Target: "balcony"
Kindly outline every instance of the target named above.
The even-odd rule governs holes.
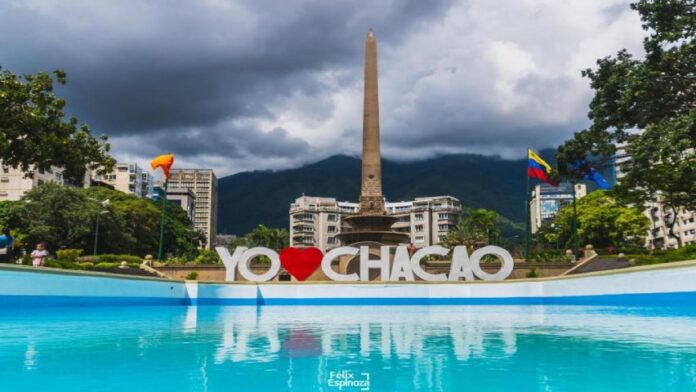
[[[314,233],[315,230],[313,226],[309,225],[295,225],[293,226],[293,230],[294,232],[303,233]]]

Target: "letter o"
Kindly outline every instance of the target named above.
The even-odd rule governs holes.
[[[489,245],[478,249],[473,252],[470,257],[471,267],[476,276],[483,280],[503,280],[509,276],[513,270],[514,266],[514,262],[512,257],[508,251],[498,246],[491,246]],[[498,256],[502,263],[501,268],[496,274],[490,274],[482,270],[480,263],[482,256],[490,254]]]
[[[243,253],[238,264],[238,268],[240,275],[249,281],[262,282],[270,280],[277,275],[280,269],[281,265],[279,257],[277,253],[271,249],[260,247],[255,247],[247,250]],[[271,266],[265,273],[258,275],[250,271],[249,266],[249,260],[259,256],[265,256],[269,258],[271,262]]]

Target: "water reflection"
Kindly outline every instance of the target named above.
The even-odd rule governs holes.
[[[696,309],[513,306],[365,307],[201,307],[165,307],[39,310],[0,313],[0,377],[11,380],[18,389],[53,389],[50,380],[58,378],[79,389],[120,390],[128,380],[142,389],[229,390],[231,384],[241,390],[334,390],[327,385],[333,373],[344,371],[370,375],[371,390],[508,390],[522,384],[538,389],[635,390],[684,390],[696,385]],[[96,377],[80,377],[87,370]]]
[[[643,314],[639,316],[623,309],[601,308],[528,307],[394,307],[374,308],[318,307],[312,308],[274,307],[252,308],[201,308],[201,323],[211,330],[222,326],[220,345],[215,354],[216,363],[228,360],[235,362],[253,360],[263,361],[272,360],[282,352],[290,357],[346,355],[367,357],[376,353],[384,358],[396,357],[402,359],[413,357],[420,358],[427,354],[435,354],[447,349],[459,360],[464,361],[497,350],[502,357],[516,355],[518,335],[547,335],[589,339],[678,346],[693,345],[696,341],[693,333],[696,322],[692,315]],[[183,330],[188,330],[193,322],[187,312]]]

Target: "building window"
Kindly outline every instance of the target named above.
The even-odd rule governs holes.
[[[438,225],[439,232],[440,231],[448,231],[449,229],[449,225],[445,224],[442,224]]]
[[[424,242],[424,237],[422,236],[416,236],[415,239],[416,242]]]
[[[423,221],[423,214],[421,213],[417,213],[419,214],[415,214],[415,220],[418,221]]]
[[[333,233],[337,232],[337,227],[332,225],[330,226],[328,226],[328,231],[329,233]]]
[[[337,215],[333,214],[329,214],[327,218],[329,222],[333,222],[337,221]]]
[[[423,225],[416,225],[415,227],[415,231],[418,232],[423,232]]]
[[[329,245],[330,244],[335,244],[336,242],[336,238],[334,237],[329,237],[327,241]]]

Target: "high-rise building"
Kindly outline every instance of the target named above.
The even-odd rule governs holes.
[[[573,186],[569,183],[562,183],[557,187],[545,184],[536,185],[531,194],[531,199],[529,205],[530,211],[531,233],[536,233],[543,224],[552,220],[560,209],[566,205],[572,203],[573,197]],[[576,184],[574,189],[576,200],[584,197],[587,193],[587,189],[585,184]]]
[[[26,192],[35,187],[47,182],[54,182],[62,185],[65,184],[63,176],[63,170],[59,168],[54,168],[48,171],[44,171],[32,170],[32,177],[27,177],[25,172],[17,168],[17,169],[0,164],[0,201],[19,200]]]
[[[645,205],[644,215],[648,217],[650,221],[650,227],[646,236],[646,241],[644,247],[652,249],[664,249],[677,248],[679,244],[678,240],[669,234],[669,224],[674,223],[673,231],[676,236],[680,237],[683,245],[688,245],[696,243],[696,212],[683,209],[676,211],[676,215],[671,209],[667,209],[661,202],[650,202]],[[624,175],[621,168],[623,165],[630,162],[631,158],[625,151],[625,146],[621,145],[617,149],[616,155],[614,159],[614,168],[616,179],[619,182]]]
[[[195,221],[195,206],[196,199],[195,195],[191,189],[181,188],[169,187],[166,197],[168,201],[178,204],[187,214],[192,223]]]
[[[184,188],[192,191],[195,196],[195,207],[193,223],[195,228],[205,235],[206,241],[205,248],[210,249],[215,245],[217,226],[217,211],[218,199],[217,190],[218,184],[216,176],[212,169],[171,169],[169,183],[169,187],[174,188]]]
[[[142,171],[141,188],[141,193],[142,197],[150,197],[154,192],[155,180],[151,173],[147,171]]]
[[[314,246],[323,250],[331,249],[341,245],[338,235],[350,227],[344,222],[345,218],[356,215],[360,207],[359,203],[337,201],[333,198],[301,196],[290,207],[289,215],[290,239],[290,245],[300,247]],[[461,215],[461,205],[458,199],[450,196],[437,196],[435,197],[423,197],[410,201],[384,203],[384,207],[388,216],[394,217],[395,222],[391,229],[404,235],[405,239],[419,248],[439,243],[442,236],[455,229]]]
[[[112,172],[104,175],[94,173],[92,178],[94,181],[103,183],[108,185],[119,191],[141,197],[145,197],[148,195],[149,185],[143,183],[144,178],[148,180],[151,176],[141,168],[138,164],[134,163],[121,162],[116,164]]]

